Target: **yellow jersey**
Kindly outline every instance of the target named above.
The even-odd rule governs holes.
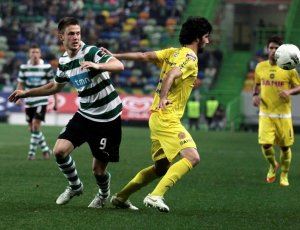
[[[287,114],[287,115],[291,114],[291,102],[290,97],[287,101],[279,96],[279,92],[283,90],[287,90],[295,87],[296,86],[300,85],[300,80],[297,72],[295,69],[291,70],[284,70],[280,68],[276,65],[271,65],[268,60],[259,63],[256,67],[255,72],[255,83],[260,85],[260,96],[261,100],[260,107],[260,113],[273,114],[283,115]]]
[[[151,112],[158,111],[158,106],[160,97],[159,96],[161,89],[162,81],[166,76],[169,71],[175,67],[179,67],[182,73],[182,76],[174,81],[167,95],[167,99],[171,101],[171,104],[167,105],[166,109],[161,112],[164,114],[168,114],[173,115],[177,118],[181,118],[183,114],[189,97],[198,74],[198,60],[197,56],[192,49],[185,47],[179,48],[170,48],[162,50],[156,51],[155,52],[157,56],[158,60],[157,64],[161,69],[160,77],[158,85],[155,92],[154,99],[151,109]]]

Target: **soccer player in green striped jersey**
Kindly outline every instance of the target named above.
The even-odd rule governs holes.
[[[40,146],[43,153],[44,159],[49,159],[50,155],[50,150],[45,140],[45,138],[41,130],[41,122],[45,120],[45,118],[48,102],[48,96],[39,96],[41,97],[29,98],[25,98],[24,103],[26,116],[26,120],[28,123],[31,134],[28,156],[28,160],[34,160],[35,158],[37,147]],[[48,83],[54,79],[54,75],[53,70],[50,64],[46,64],[41,58],[41,52],[40,48],[36,45],[31,45],[29,52],[29,59],[27,63],[20,66],[17,89],[20,90],[27,90],[33,88],[39,87]],[[56,110],[56,95],[54,95],[54,110]],[[19,100],[18,104],[22,103]]]
[[[65,204],[72,198],[82,194],[83,190],[83,185],[78,175],[74,161],[70,155],[74,148],[78,147],[85,142],[89,144],[93,157],[92,168],[99,190],[89,207],[96,208],[102,208],[110,194],[110,173],[106,170],[108,162],[115,162],[119,161],[119,148],[121,140],[121,122],[122,102],[111,82],[108,72],[122,71],[124,68],[123,64],[117,59],[105,53],[94,46],[86,45],[81,39],[81,29],[78,20],[72,17],[66,17],[59,21],[58,27],[59,37],[66,51],[59,60],[59,65],[55,81],[41,87],[23,91],[18,89],[9,96],[10,101],[15,102],[20,98],[34,97],[45,95],[50,95],[59,92],[68,83],[75,87],[80,98],[79,109],[67,125],[61,132],[57,140],[53,151],[59,168],[67,179],[69,184],[64,192],[57,198],[56,203],[60,205]]]

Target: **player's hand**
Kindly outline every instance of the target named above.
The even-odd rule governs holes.
[[[256,107],[258,107],[260,103],[260,97],[258,95],[254,95],[256,96],[253,96],[252,101],[253,105]]]
[[[100,68],[98,64],[93,62],[88,61],[84,61],[81,63],[81,67],[82,71],[84,69],[92,69],[99,70]]]
[[[202,83],[200,79],[198,77],[194,82],[193,87],[194,89],[199,88]]]
[[[112,56],[114,56],[114,54],[110,52],[110,51],[103,47],[102,48],[101,46],[100,51],[106,52],[104,53],[108,54]]]
[[[279,96],[286,101],[288,101],[290,94],[289,90],[284,90],[279,92]]]
[[[172,104],[170,100],[169,102],[169,100],[165,98],[166,99],[162,98],[161,98],[159,102],[158,109],[160,109],[164,110],[165,109],[167,105]]]
[[[25,91],[23,90],[15,90],[8,98],[9,101],[12,102],[17,103],[17,101],[21,98],[25,98],[26,96]]]
[[[19,99],[15,102],[16,105],[21,106],[22,105],[22,101],[23,100]]]

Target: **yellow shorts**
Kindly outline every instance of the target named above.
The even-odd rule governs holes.
[[[259,144],[276,144],[279,146],[290,146],[293,144],[294,140],[294,134],[293,130],[292,119],[290,118],[277,118],[261,117],[260,115],[259,120],[259,129],[258,136]]]
[[[178,155],[180,151],[186,148],[196,148],[196,144],[187,130],[181,124],[179,119],[167,114],[163,114],[159,112],[155,112],[151,114],[149,121],[150,132],[152,144],[151,150],[152,158],[155,162],[163,158],[167,158],[171,162]]]

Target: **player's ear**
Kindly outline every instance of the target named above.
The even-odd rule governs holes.
[[[58,33],[58,37],[61,42],[63,42],[63,33],[59,32]]]

